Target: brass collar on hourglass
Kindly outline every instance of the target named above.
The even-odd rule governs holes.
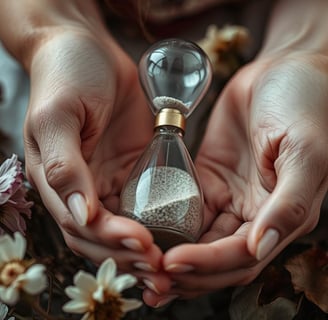
[[[171,247],[186,242],[195,242],[199,237],[203,220],[203,194],[193,162],[183,140],[186,120],[204,96],[211,82],[212,74],[209,61],[203,51],[193,43],[178,39],[168,39],[155,44],[146,51],[139,62],[139,74],[141,83],[148,98],[150,107],[155,116],[154,135],[152,140],[138,160],[131,172],[122,190],[120,201],[120,213],[143,224],[152,232],[155,242],[165,251]]]

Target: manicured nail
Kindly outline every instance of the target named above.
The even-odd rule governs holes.
[[[259,261],[264,259],[273,249],[277,244],[279,240],[279,234],[277,230],[273,229],[268,229],[264,234],[260,240],[257,247],[256,253],[256,257]]]
[[[188,272],[194,270],[194,267],[192,265],[184,264],[171,264],[166,267],[165,268],[166,271],[176,273],[183,273]]]
[[[152,266],[148,263],[144,262],[135,262],[134,265],[134,267],[143,271],[152,272],[156,272],[157,270]]]
[[[67,205],[77,223],[82,226],[84,226],[87,224],[88,216],[88,209],[87,204],[85,199],[81,194],[76,192],[77,193],[73,193],[68,197],[67,201]]]
[[[170,295],[163,299],[158,302],[154,307],[154,308],[158,308],[162,307],[167,304],[176,299],[180,296],[177,295]]]
[[[158,289],[154,284],[154,283],[147,279],[143,279],[143,281],[147,288],[148,288],[153,291],[159,295],[160,295],[160,291]]]
[[[121,239],[121,244],[125,247],[133,251],[139,252],[143,252],[144,251],[144,247],[143,247],[141,242],[139,240],[132,238],[126,238],[122,240]]]

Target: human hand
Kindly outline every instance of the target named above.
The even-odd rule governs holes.
[[[148,230],[135,221],[115,215],[118,211],[119,197],[122,185],[134,162],[152,136],[150,113],[138,82],[136,67],[124,52],[109,37],[105,39],[99,34],[95,37],[83,30],[65,31],[46,41],[36,52],[32,60],[30,73],[31,83],[31,96],[25,124],[26,169],[29,180],[38,190],[45,205],[58,224],[69,247],[78,254],[86,257],[98,264],[110,256],[114,258],[122,271],[134,273],[160,289],[169,285],[160,272],[156,274],[152,271],[159,269],[162,254],[159,248],[153,244],[152,236]]]
[[[219,99],[211,117],[196,162],[204,190],[206,209],[202,236],[198,244],[186,244],[173,248],[166,253],[163,260],[164,269],[168,272],[175,285],[166,295],[155,295],[149,291],[144,294],[146,300],[153,305],[178,297],[190,298],[222,288],[250,283],[273,258],[295,239],[312,230],[318,222],[320,207],[328,186],[328,129],[327,125],[328,113],[328,66],[326,57],[293,53],[293,54],[262,58],[243,68],[231,80]]]

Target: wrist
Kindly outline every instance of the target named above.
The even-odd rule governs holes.
[[[106,30],[97,6],[95,1],[73,0],[72,1],[60,0],[55,1],[47,0],[41,2],[37,1],[23,0],[18,5],[15,1],[5,0],[0,5],[0,38],[6,48],[23,66],[28,71],[30,67],[33,57],[40,47],[46,42],[64,33],[69,32],[83,35],[87,35],[100,37]]]
[[[265,39],[259,55],[261,57],[276,55],[282,56],[292,54],[295,52],[303,52],[304,54],[315,55],[328,56],[328,39],[326,36],[326,31],[328,27],[328,22],[325,17],[328,9],[328,2],[320,0],[309,1],[305,0],[279,0],[272,13]]]

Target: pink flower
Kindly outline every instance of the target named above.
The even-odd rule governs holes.
[[[31,216],[31,211],[30,209],[33,203],[25,199],[27,191],[23,181],[24,177],[22,172],[21,163],[17,158],[17,155],[13,154],[11,158],[4,161],[0,168],[0,222],[12,231],[12,232],[19,231],[25,235],[26,223],[23,215],[30,219]],[[0,234],[3,234],[3,231],[0,227]]]

